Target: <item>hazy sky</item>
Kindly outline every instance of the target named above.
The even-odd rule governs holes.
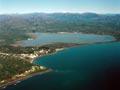
[[[120,13],[120,0],[0,0],[0,14],[9,13],[23,13],[40,12],[49,12],[47,13],[56,12],[75,12],[79,13],[88,12],[105,13]]]

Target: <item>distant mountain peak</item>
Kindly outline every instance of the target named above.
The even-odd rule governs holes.
[[[98,14],[89,12],[84,13],[80,14],[83,16],[87,16],[94,17],[98,16]]]

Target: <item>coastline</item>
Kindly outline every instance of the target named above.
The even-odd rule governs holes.
[[[59,48],[55,49],[56,51],[51,53],[47,53],[47,54],[41,56],[37,56],[33,59],[31,60],[31,64],[32,63],[38,58],[45,56],[54,54],[61,51],[65,49],[66,48]]]
[[[34,73],[32,74],[30,74],[24,77],[21,77],[13,81],[7,83],[0,86],[0,90],[4,89],[8,86],[12,85],[16,85],[16,84],[28,79],[35,76],[40,75],[54,71],[52,69],[48,69],[48,70]]]
[[[19,77],[14,80],[10,79],[10,81],[8,81],[4,84],[0,85],[0,90],[2,90],[3,88],[3,90],[8,86],[12,85],[16,85],[16,84],[29,78],[33,77],[37,75],[39,75],[53,71],[52,69],[48,68],[46,70],[34,72],[25,76]],[[56,51],[55,52],[49,53],[39,56],[37,56],[31,59],[30,62],[31,63],[35,64],[32,62],[37,59],[36,58],[48,55],[56,53],[60,51],[64,50],[64,48],[58,48],[54,50]],[[46,68],[46,67],[45,66],[45,68]]]
[[[103,42],[87,43],[82,44],[68,43],[70,44],[65,43],[61,44],[63,46],[59,47],[60,46],[54,47],[54,45],[52,47],[53,47],[55,51],[49,53],[49,52],[44,54],[40,54],[40,56],[38,52],[37,54],[38,54],[36,57],[32,58],[30,56],[30,63],[33,63],[34,59],[35,61],[37,57],[38,58],[48,55],[54,54],[58,52],[66,49],[67,48],[74,47],[82,45],[87,45],[94,44],[98,44],[107,43],[116,42],[116,39],[115,41]],[[37,75],[39,75],[50,72],[53,70],[51,69],[47,69],[47,70],[39,72],[35,72],[24,77],[21,77],[14,80],[10,82],[8,80],[8,83],[1,85],[0,86],[0,90],[1,90],[1,87],[3,89],[8,86],[10,85],[14,85],[15,83],[15,85],[20,82],[27,79]],[[59,43],[55,44],[55,45],[59,45],[61,43]],[[50,47],[49,44],[48,46]],[[31,36],[31,38],[32,38],[32,37]],[[34,39],[35,39],[35,38],[34,37]],[[19,45],[19,44],[18,43],[18,45]],[[21,46],[21,45],[20,44],[20,46]],[[50,49],[49,48],[49,50],[50,50]],[[34,55],[34,54],[33,53],[33,55]],[[29,56],[29,55],[28,54],[28,56]]]
[[[26,80],[26,79],[36,76],[36,75],[39,75],[53,71],[52,69],[49,69],[49,68],[48,69],[44,71],[44,70],[43,71],[33,72],[32,74],[27,75],[23,77],[18,78],[12,81],[8,81],[9,82],[0,86],[0,90],[2,89],[4,90],[4,88],[6,88],[7,86],[10,86],[10,85],[15,85],[20,82]],[[77,45],[73,45],[69,47],[65,47],[63,48],[63,47],[62,48],[55,48],[55,51],[51,53],[48,53],[41,56],[37,56],[36,57],[32,59],[31,63],[33,63],[34,60],[36,60],[36,58],[39,58],[47,55],[55,54],[55,53],[65,50],[66,49],[71,47],[76,47],[81,45],[88,45],[88,44],[79,44],[79,45],[77,44]],[[102,44],[105,43],[105,42],[101,42],[101,43],[91,43],[91,44]],[[111,43],[111,42],[106,42],[106,43]],[[115,42],[115,41],[114,41]],[[90,45],[90,44],[89,45]]]

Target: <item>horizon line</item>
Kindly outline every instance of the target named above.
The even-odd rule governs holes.
[[[112,13],[106,13],[108,12],[104,13],[92,12],[93,11],[89,12],[74,12],[66,11],[62,11],[60,12],[19,12],[7,13],[0,13],[0,15],[13,15],[17,14],[15,15],[19,14],[17,15],[30,14],[37,13],[46,14],[50,14],[61,13],[65,14],[64,13],[77,14],[92,13],[95,14],[120,14],[120,13],[114,13],[110,12]]]

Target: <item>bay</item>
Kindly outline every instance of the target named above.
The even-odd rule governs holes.
[[[111,88],[115,88],[117,85],[117,81],[119,81],[120,77],[120,42],[115,42],[113,43],[101,44],[87,45],[74,47],[67,49],[64,50],[54,54],[45,56],[37,59],[37,60],[34,61],[34,63],[48,67],[53,69],[53,72],[47,73],[42,75],[38,75],[34,77],[30,78],[15,85],[8,86],[5,90],[115,90]]]

